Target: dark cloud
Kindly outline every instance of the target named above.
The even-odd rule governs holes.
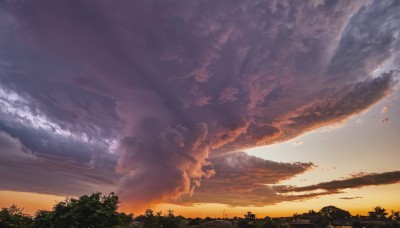
[[[218,168],[222,173],[226,163],[223,154],[251,147],[283,141],[318,127],[344,120],[364,110],[390,93],[397,77],[399,58],[400,4],[396,1],[350,1],[303,1],[286,3],[282,1],[174,1],[80,1],[2,1],[0,6],[0,130],[15,139],[36,157],[46,158],[48,162],[70,161],[82,168],[89,163],[96,167],[89,171],[104,170],[106,178],[114,167],[120,176],[119,192],[123,198],[148,206],[149,202],[175,200],[183,194],[195,193],[219,180]],[[282,173],[258,174],[257,181],[274,182],[308,170],[302,163],[291,164],[275,164]],[[276,197],[267,187],[256,188],[256,181],[249,183],[256,199],[260,192]],[[256,167],[274,164],[252,158],[250,163]],[[24,186],[28,190],[33,187],[15,179],[14,186]],[[75,166],[67,167],[65,172],[75,173]],[[24,161],[13,160],[16,166]],[[10,175],[17,171],[7,168]],[[262,204],[255,199],[254,204]],[[317,196],[310,193],[307,197]]]
[[[95,190],[101,190],[108,192],[113,190],[119,177],[111,170],[104,167],[94,166],[93,162],[89,162],[84,164],[77,163],[72,160],[65,158],[47,156],[38,156],[21,144],[19,140],[5,133],[0,131],[0,188],[1,190],[24,191],[42,193],[46,193],[56,195],[78,195],[91,193]]]
[[[363,175],[341,180],[335,180],[321,183],[314,185],[300,187],[292,186],[288,186],[279,190],[280,193],[289,192],[305,192],[317,190],[324,190],[328,192],[337,192],[345,189],[352,188],[360,188],[368,186],[372,186],[392,184],[399,183],[400,181],[400,171],[392,171],[394,172],[376,173]]]

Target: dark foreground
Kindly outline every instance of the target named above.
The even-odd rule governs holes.
[[[8,208],[3,208],[0,212],[0,228],[9,228],[13,227],[24,228],[109,228],[135,227],[168,228],[191,227],[231,227],[250,228],[263,227],[267,228],[282,227],[294,228],[303,227],[327,227],[331,228],[336,227],[340,228],[355,227],[400,227],[400,212],[392,211],[390,215],[385,211],[387,210],[378,206],[371,211],[368,216],[352,215],[347,211],[341,209],[334,206],[328,206],[324,207],[318,212],[311,210],[309,212],[301,214],[296,214],[291,217],[273,218],[268,217],[258,218],[251,212],[247,212],[243,217],[223,218],[186,218],[182,216],[175,216],[171,209],[167,213],[159,212],[154,213],[152,209],[147,209],[144,214],[136,217],[132,214],[128,214],[117,211],[119,202],[117,197],[114,193],[104,196],[100,193],[94,193],[90,196],[84,195],[78,199],[68,198],[61,202],[56,203],[51,211],[39,210],[32,216],[25,214],[23,210],[14,205]]]

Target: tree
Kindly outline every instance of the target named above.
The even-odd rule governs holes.
[[[389,219],[393,221],[400,222],[400,211],[393,211],[392,209],[391,214],[389,217]]]
[[[34,220],[32,224],[32,227],[35,228],[44,228],[51,227],[53,213],[49,211],[43,210],[38,210],[35,214]]]
[[[71,198],[67,198],[66,200],[59,202],[54,206],[52,211],[42,211],[40,210],[36,212],[32,227],[37,228],[48,227],[50,228],[55,227],[59,228],[80,227],[100,227],[98,228],[107,227],[112,227],[122,223],[123,224],[129,224],[132,218],[132,215],[121,214],[116,211],[118,208],[118,197],[111,192],[107,197],[98,192],[91,195],[83,195],[77,199]]]
[[[375,207],[373,211],[370,211],[368,212],[370,217],[373,218],[377,219],[378,220],[385,220],[388,213],[387,214],[386,209],[379,206]]]
[[[128,214],[127,214],[123,212],[117,214],[118,225],[121,227],[128,227],[130,223],[131,223],[133,219],[133,215],[132,213]]]
[[[23,209],[18,208],[16,205],[12,205],[11,207],[7,208],[3,208],[0,212],[0,227],[3,228],[10,228],[15,227],[22,228],[29,227],[30,223],[32,222],[32,218],[29,216],[23,213]]]
[[[117,212],[116,211],[118,207],[118,197],[112,193],[107,196],[102,196],[102,194],[98,192],[99,193],[94,193],[90,196],[86,195],[82,196],[78,199],[67,199],[66,201],[58,203],[54,208],[54,212],[53,219],[57,225],[57,227],[61,227],[66,226],[62,224],[68,224],[67,228],[75,226],[80,227],[111,227],[118,224]]]
[[[153,211],[153,210],[149,208],[145,210],[144,216],[143,227],[148,228],[156,227],[157,225],[157,218],[154,216]]]
[[[308,216],[312,217],[313,216],[317,216],[321,214],[313,210],[309,210],[307,213],[303,213],[303,216]]]
[[[58,203],[53,207],[52,215],[50,220],[51,222],[51,226],[49,227],[58,227],[63,228],[72,227],[76,227],[78,226],[77,222],[74,217],[74,213],[73,213],[71,200],[67,198],[66,200]]]
[[[160,227],[167,228],[176,228],[185,227],[185,218],[181,216],[167,216],[169,215],[162,217],[160,221],[159,222]]]
[[[173,210],[169,209],[168,212],[167,216],[170,217],[174,217],[173,211],[174,212]]]
[[[203,224],[203,220],[201,218],[197,217],[195,218],[190,220],[188,224],[190,226],[197,226],[201,224],[202,222]]]
[[[392,210],[391,213],[392,214],[388,217],[389,221],[390,219],[391,227],[395,227],[400,228],[400,211],[396,211]]]
[[[350,217],[352,215],[347,211],[343,210],[334,206],[325,206],[327,207],[323,207],[319,212],[323,218],[324,218],[330,221],[331,222],[338,219],[345,219]]]
[[[247,222],[246,220],[241,218],[241,219],[238,220],[236,224],[236,227],[241,228],[245,228],[249,226],[248,220]]]
[[[149,208],[147,209],[146,209],[144,214],[146,218],[147,217],[153,217],[154,216],[153,211],[153,210]]]
[[[246,220],[254,220],[256,217],[257,216],[250,211],[248,212],[244,215]]]
[[[278,226],[275,223],[270,217],[266,216],[263,220],[262,228],[274,228]]]
[[[140,221],[143,222],[143,227],[153,228],[157,227],[170,228],[175,228],[184,227],[185,225],[185,220],[186,219],[181,216],[174,216],[173,212],[172,210],[168,210],[168,214],[167,215],[163,215],[162,211],[157,212],[155,216],[153,213],[153,210],[149,208],[145,210],[144,216],[140,217]],[[139,216],[137,220],[139,221]]]

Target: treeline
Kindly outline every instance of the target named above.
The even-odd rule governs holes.
[[[375,207],[372,211],[369,211],[367,216],[357,215],[351,215],[348,211],[338,208],[334,206],[325,206],[318,212],[311,210],[306,213],[293,215],[293,220],[300,219],[308,219],[311,223],[316,225],[316,227],[326,227],[330,224],[334,226],[351,226],[355,228],[376,227],[400,227],[400,212],[392,211],[390,216],[386,210],[386,209],[379,206]]]
[[[86,195],[82,196],[77,199],[69,198],[61,202],[56,203],[51,211],[39,210],[32,216],[25,214],[23,210],[14,205],[8,208],[3,208],[0,212],[0,228],[9,228],[13,227],[24,228],[109,228],[135,227],[156,228],[160,227],[164,228],[197,227],[226,227],[249,228],[273,228],[296,227],[306,224],[310,227],[327,227],[329,224],[343,226],[352,226],[357,228],[366,227],[400,227],[400,212],[391,211],[390,216],[384,208],[378,206],[368,213],[368,216],[352,216],[348,211],[332,206],[323,207],[320,211],[315,211],[311,210],[306,213],[293,215],[293,217],[275,218],[266,217],[262,218],[257,218],[256,214],[248,211],[243,217],[223,218],[186,218],[182,216],[175,216],[171,210],[164,214],[161,212],[155,212],[151,209],[147,209],[144,214],[133,218],[133,214],[128,214],[117,211],[119,202],[118,198],[114,193],[104,196],[100,193],[93,193],[91,196]]]
[[[89,196],[86,195],[79,197],[79,199],[68,198],[65,200],[54,205],[53,210],[49,211],[44,210],[40,210],[35,213],[33,217],[24,213],[23,210],[14,205],[9,208],[3,208],[0,212],[0,228],[12,228],[16,227],[21,228],[83,228],[95,227],[97,228],[124,227],[128,227],[133,218],[133,214],[128,214],[117,212],[119,202],[117,197],[114,193],[104,196],[100,193],[94,193]]]

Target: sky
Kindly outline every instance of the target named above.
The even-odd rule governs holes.
[[[320,0],[298,1],[231,0],[211,1],[152,0],[126,1],[34,1],[0,1],[0,208],[16,203],[31,213],[38,209],[49,209],[67,196],[74,197],[99,191],[104,193],[115,192],[120,198],[122,211],[140,213],[149,207],[165,211],[171,208],[178,214],[194,217],[221,216],[223,211],[229,216],[241,215],[250,210],[261,216],[287,216],[333,204],[354,213],[364,214],[377,205],[393,210],[400,210],[400,201],[395,193],[400,191],[400,120],[399,68],[400,64],[400,1],[326,1]]]

